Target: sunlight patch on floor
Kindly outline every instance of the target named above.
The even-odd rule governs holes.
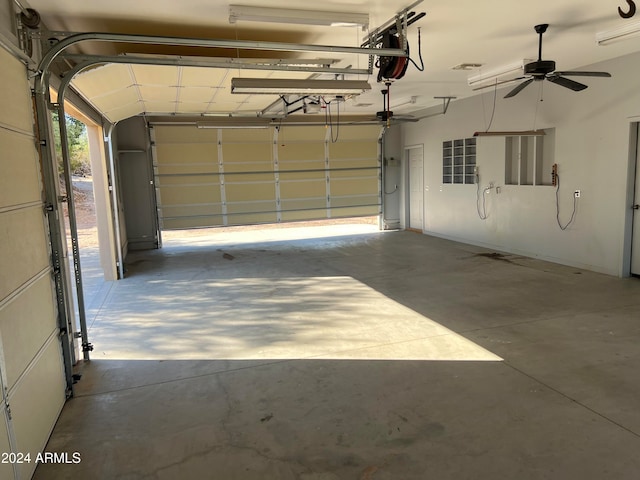
[[[353,278],[346,276],[325,277],[247,278],[197,280],[197,284],[187,280],[158,283],[147,289],[132,288],[122,283],[117,284],[108,304],[103,306],[90,331],[90,338],[95,347],[92,357],[96,359],[204,359],[361,359],[453,361],[500,361],[501,358],[430,319],[400,304]]]

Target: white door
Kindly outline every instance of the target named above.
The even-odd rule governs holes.
[[[640,275],[640,137],[638,141],[636,164],[635,195],[633,207],[634,208],[633,213],[632,254],[631,273],[634,275]]]
[[[421,230],[423,229],[423,146],[408,149],[409,168],[410,200],[409,210],[410,228]]]

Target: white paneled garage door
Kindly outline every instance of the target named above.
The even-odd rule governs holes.
[[[152,126],[156,191],[161,229],[179,229],[203,227],[287,222],[304,220],[378,215],[381,210],[380,154],[379,141],[381,130],[380,126],[340,126],[339,133],[322,126],[284,126],[277,128],[247,129],[197,128],[193,125],[177,126]]]
[[[47,232],[41,195],[41,180],[39,162],[33,131],[32,105],[25,66],[0,48],[0,105],[0,149],[2,173],[0,177],[0,245],[4,246],[0,259],[0,371],[4,401],[0,406],[0,452],[30,453],[32,461],[16,465],[15,473],[10,464],[0,462],[0,479],[30,478],[35,468],[36,453],[43,449],[65,401],[65,380],[58,331],[54,291],[52,282]]]

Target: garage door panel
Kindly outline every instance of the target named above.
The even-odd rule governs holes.
[[[323,125],[319,126],[310,126],[302,128],[291,126],[281,126],[278,138],[279,143],[288,145],[291,142],[301,142],[310,143],[317,142],[324,143],[327,133],[327,127]]]
[[[318,197],[325,198],[326,202],[326,181],[323,177],[320,181],[316,180],[309,180],[290,182],[281,181],[280,188],[281,195],[283,199],[301,199],[309,197]],[[282,200],[283,202],[288,200]]]
[[[0,123],[31,133],[34,120],[31,108],[25,108],[31,105],[31,99],[29,85],[25,78],[26,73],[24,67],[4,49],[0,49],[0,81],[0,103],[2,107],[0,110]],[[15,68],[9,68],[15,66]]]
[[[17,445],[17,451],[25,453],[30,452],[33,459],[44,448],[47,440],[65,401],[65,389],[63,381],[60,345],[55,339],[49,342],[39,358],[34,364],[28,375],[24,377],[11,394],[9,400],[11,407],[14,429]],[[30,478],[31,474],[35,468],[35,463],[21,465],[23,478]]]
[[[228,215],[228,225],[239,225],[256,224],[277,223],[277,215],[273,212],[264,213],[238,214],[232,214]]]
[[[326,197],[320,197],[316,198],[311,198],[283,200],[281,203],[281,206],[283,213],[288,211],[301,210],[323,210],[322,217],[326,217],[327,205],[326,206],[327,201]]]
[[[192,126],[154,126],[154,134],[158,143],[162,143],[163,145],[175,143],[183,145],[198,143],[207,143],[217,145],[218,141],[218,135],[217,130],[204,128],[204,129],[195,128]]]
[[[209,216],[197,217],[193,216],[178,218],[165,218],[162,222],[162,228],[166,230],[176,230],[200,228],[204,225],[212,227],[224,226],[224,218],[222,215],[216,216]]]
[[[333,208],[342,208],[356,206],[377,206],[379,202],[379,198],[377,196],[369,195],[361,195],[353,194],[355,195],[333,196],[331,199],[331,203]]]
[[[275,202],[271,201],[260,201],[250,202],[237,202],[231,205],[227,205],[227,211],[229,215],[238,214],[267,213],[275,212]]]
[[[13,274],[0,276],[0,300],[5,298],[20,286],[49,266],[49,257],[47,252],[45,230],[41,208],[38,207],[16,211],[11,211],[0,214],[0,244],[4,246],[0,259],[0,271],[8,272]]]
[[[228,183],[226,185],[226,198],[228,203],[237,202],[263,200],[271,200],[275,203],[275,192],[274,185],[270,183],[232,184]]]
[[[38,160],[33,138],[5,130],[0,128],[0,149],[3,153],[2,162],[2,175],[0,175],[0,206],[17,205],[40,200],[40,180],[37,174],[37,164]]]
[[[379,169],[379,166],[375,160],[375,162],[368,158],[353,158],[351,159],[332,159],[330,162],[330,168],[337,170],[336,175],[345,174],[340,172],[340,170],[361,169]],[[346,175],[355,175],[352,173],[346,173]]]
[[[311,220],[318,220],[327,218],[327,208],[321,209],[302,211],[290,211],[282,212],[282,222],[289,222]]]
[[[222,144],[223,157],[225,164],[229,166],[228,170],[234,170],[244,162],[252,162],[256,165],[270,166],[272,163],[272,149],[271,144],[255,144],[251,143],[243,144]],[[253,170],[262,170],[260,169],[253,168]],[[232,166],[235,168],[230,168]]]
[[[161,198],[163,205],[178,205],[191,204],[212,203],[220,201],[220,185],[205,185],[199,186],[194,184],[185,186],[175,186],[171,188],[163,188]]]
[[[379,215],[381,211],[379,206],[357,206],[353,207],[349,207],[339,208],[332,209],[332,218],[346,218],[351,217],[370,216],[374,216]]]
[[[361,141],[350,141],[342,143],[333,143],[329,145],[330,159],[349,159],[355,156],[359,157],[376,158],[377,156],[378,147],[377,143]]]
[[[340,139],[344,141],[359,140],[370,142],[374,140],[377,142],[381,132],[381,127],[377,125],[352,125],[347,128],[340,128]]]
[[[331,187],[331,194],[332,198],[336,196],[357,195],[366,194],[377,190],[378,180],[377,178],[360,178],[356,180],[352,179],[333,179]]]
[[[55,307],[53,301],[53,293],[49,275],[45,274],[27,289],[19,294],[0,311],[0,332],[3,339],[11,339],[3,343],[5,357],[12,360],[6,363],[7,388],[12,388],[18,378],[25,370],[30,362],[50,335],[57,327],[57,320],[53,314]],[[29,325],[28,330],[23,327]]]
[[[218,149],[215,143],[174,143],[166,144],[156,145],[157,160],[159,165],[173,164],[176,163],[183,164],[187,162],[206,165],[217,165],[218,157]]]
[[[190,133],[186,138],[196,139],[201,143],[186,149],[178,134],[186,127],[174,127],[170,132],[155,126],[157,178],[159,210],[164,219],[162,228],[179,228],[183,226],[205,226],[279,222],[325,218],[352,213],[363,215],[362,202],[374,201],[374,208],[367,210],[365,214],[378,214],[380,164],[378,156],[380,127],[342,127],[339,143],[328,143],[325,126],[307,127],[284,127],[280,129],[221,129],[208,131],[210,138],[216,138],[216,148],[221,154],[218,165],[211,165],[215,170],[199,177],[194,169],[202,165],[202,158],[213,145],[202,143],[202,136]],[[212,212],[204,204],[209,204],[201,187],[213,184],[216,172],[221,186],[214,192],[220,195],[216,202],[223,205],[222,218],[204,215]],[[354,207],[349,211],[342,211],[343,207]],[[359,195],[368,196],[364,201]]]
[[[324,162],[325,156],[325,143],[289,143],[284,145],[280,144],[278,152],[279,161],[283,164],[288,166],[291,163],[302,160],[319,160],[323,166]]]
[[[271,128],[259,129],[244,129],[240,128],[236,129],[230,128],[232,129],[223,129],[221,135],[221,140],[223,144],[231,145],[235,143],[239,143],[241,144],[246,142],[259,143],[257,144],[264,143],[271,144],[273,140],[273,131]]]
[[[217,216],[223,214],[223,207],[221,203],[211,203],[213,204],[197,205],[191,205],[177,206],[163,207],[163,217],[168,218],[195,216]]]

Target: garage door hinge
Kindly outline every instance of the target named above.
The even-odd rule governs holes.
[[[4,396],[3,400],[5,405],[5,411],[6,409],[8,419],[11,420],[12,418],[11,410],[10,405],[8,401],[8,388],[4,386]]]
[[[94,345],[88,342],[84,342],[83,344],[82,342],[82,351],[85,352],[93,351],[94,349]]]

